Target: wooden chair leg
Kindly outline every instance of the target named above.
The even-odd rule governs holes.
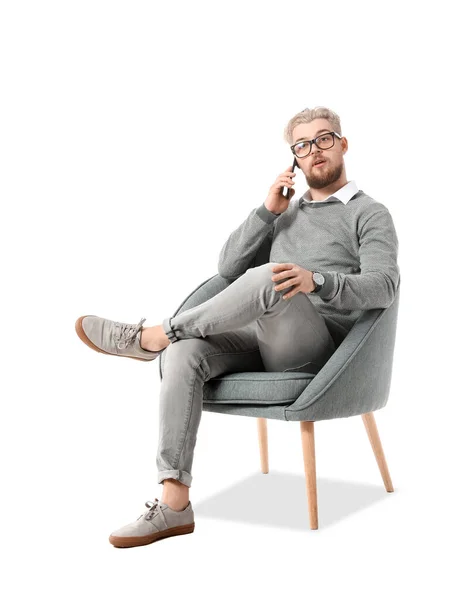
[[[318,530],[317,488],[315,452],[314,431],[314,421],[300,421],[300,425],[305,473],[309,520],[310,528],[314,530]]]
[[[381,443],[373,412],[369,412],[361,415],[373,450],[385,487],[388,492],[393,492],[394,490]]]
[[[268,443],[267,422],[267,418],[257,418],[258,436],[261,464],[261,469],[262,473],[267,474],[269,470],[268,459]]]

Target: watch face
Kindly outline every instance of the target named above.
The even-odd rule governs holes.
[[[313,278],[316,284],[323,285],[325,281],[325,279],[323,275],[319,273],[314,273]]]

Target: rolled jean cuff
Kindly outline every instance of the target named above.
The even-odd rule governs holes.
[[[173,343],[179,339],[180,338],[177,338],[175,333],[172,328],[170,322],[172,317],[168,317],[163,319],[162,324],[163,329],[166,335],[168,336],[170,343]]]
[[[192,475],[186,471],[180,470],[167,470],[163,471],[158,471],[158,483],[162,483],[163,480],[169,478],[174,479],[179,481],[186,486],[191,487],[192,479]]]

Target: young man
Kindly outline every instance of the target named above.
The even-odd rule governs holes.
[[[292,118],[285,129],[285,137],[310,187],[297,202],[292,200],[295,174],[290,166],[276,178],[264,203],[252,210],[244,222],[232,232],[221,251],[218,267],[219,275],[233,282],[208,301],[152,327],[143,327],[144,318],[137,324],[127,324],[89,315],[77,319],[76,330],[81,340],[96,351],[141,360],[153,360],[166,349],[159,413],[158,483],[164,483],[162,502],[157,500],[145,503],[149,510],[135,521],[112,533],[109,539],[114,546],[125,547],[147,544],[163,537],[193,532],[194,515],[189,496],[194,449],[202,411],[203,383],[225,372],[258,371],[302,371],[317,374],[335,351],[364,310],[388,307],[393,301],[400,279],[397,262],[398,241],[391,215],[386,207],[358,189],[354,181],[347,181],[344,162],[349,143],[342,134],[339,115],[324,107],[303,110]],[[288,199],[281,194],[285,186],[288,191]]]

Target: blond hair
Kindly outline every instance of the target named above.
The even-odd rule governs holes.
[[[312,109],[306,108],[291,118],[284,130],[284,138],[290,146],[293,145],[293,129],[298,125],[302,123],[308,123],[317,118],[322,118],[326,119],[330,122],[332,130],[336,132],[340,135],[342,135],[340,120],[340,117],[335,112],[328,108],[323,106],[318,106]]]

